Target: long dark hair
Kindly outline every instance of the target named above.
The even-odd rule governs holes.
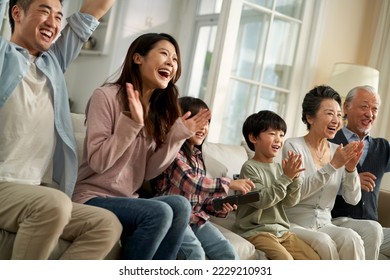
[[[191,117],[195,116],[198,113],[203,109],[209,109],[206,103],[202,100],[201,99],[188,96],[184,97],[179,98],[179,102],[182,113],[184,114],[189,111],[191,112]],[[189,139],[182,144],[181,150],[188,161],[193,168],[194,164],[191,159],[193,151],[191,149],[189,142],[188,143]],[[200,150],[203,143],[201,145],[197,146]]]
[[[181,59],[179,46],[175,39],[170,35],[163,33],[148,33],[140,36],[131,43],[121,69],[119,76],[114,82],[105,82],[102,86],[115,84],[119,86],[118,97],[123,110],[129,110],[129,105],[126,90],[126,83],[131,83],[136,91],[137,89],[142,97],[142,79],[138,64],[134,63],[133,56],[137,53],[144,57],[152,50],[159,41],[164,40],[168,41],[174,45],[177,56],[177,63],[178,65],[176,74],[165,89],[155,89],[149,101],[149,106],[148,115],[144,116],[145,120],[145,126],[147,131],[153,138],[156,143],[156,149],[162,145],[165,141],[168,133],[175,121],[180,115],[180,110],[178,102],[179,92],[175,84],[181,75]]]

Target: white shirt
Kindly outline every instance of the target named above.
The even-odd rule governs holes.
[[[52,159],[55,141],[54,132],[54,114],[52,101],[49,85],[47,79],[36,67],[34,63],[35,57],[30,56],[29,67],[28,73],[18,85],[3,107],[0,108],[0,139],[0,181],[16,182],[37,185],[43,182],[51,183]]]

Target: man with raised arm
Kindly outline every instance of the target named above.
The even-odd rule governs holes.
[[[48,259],[60,238],[71,242],[70,247],[62,254],[61,259],[103,259],[119,239],[122,229],[118,220],[112,213],[101,208],[72,203],[70,199],[77,177],[78,166],[75,141],[73,134],[64,72],[72,61],[78,56],[82,46],[99,24],[98,20],[114,5],[114,0],[85,0],[79,12],[71,15],[65,28],[61,32],[62,10],[62,0],[9,0],[9,20],[11,28],[11,36],[10,41],[0,37],[0,229],[16,234],[11,259]]]

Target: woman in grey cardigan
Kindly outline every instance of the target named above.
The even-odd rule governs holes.
[[[347,202],[354,205],[358,203],[361,197],[360,182],[356,167],[362,153],[363,144],[359,142],[353,142],[345,146],[331,143],[327,139],[332,139],[342,124],[341,111],[341,99],[338,93],[328,86],[318,86],[307,93],[302,104],[302,120],[307,126],[308,132],[305,136],[287,139],[282,153],[285,157],[290,150],[302,155],[303,164],[305,171],[301,173],[303,180],[303,185],[301,189],[301,201],[293,207],[287,208],[286,212],[291,223],[291,230],[313,247],[323,259],[366,259],[364,243],[360,235],[351,229],[336,225],[332,222],[331,211],[334,205],[337,193],[342,195]],[[378,226],[376,222],[362,220],[360,225],[368,228],[371,227],[373,232],[372,238],[377,238],[378,249],[382,238],[378,233]]]

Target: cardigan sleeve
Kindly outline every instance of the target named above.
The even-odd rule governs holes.
[[[178,118],[172,127],[167,136],[167,141],[160,148],[153,152],[148,160],[146,169],[145,178],[147,180],[153,179],[163,172],[173,161],[180,149],[185,140],[189,138],[193,135],[193,132],[186,127],[181,120],[181,118]]]

